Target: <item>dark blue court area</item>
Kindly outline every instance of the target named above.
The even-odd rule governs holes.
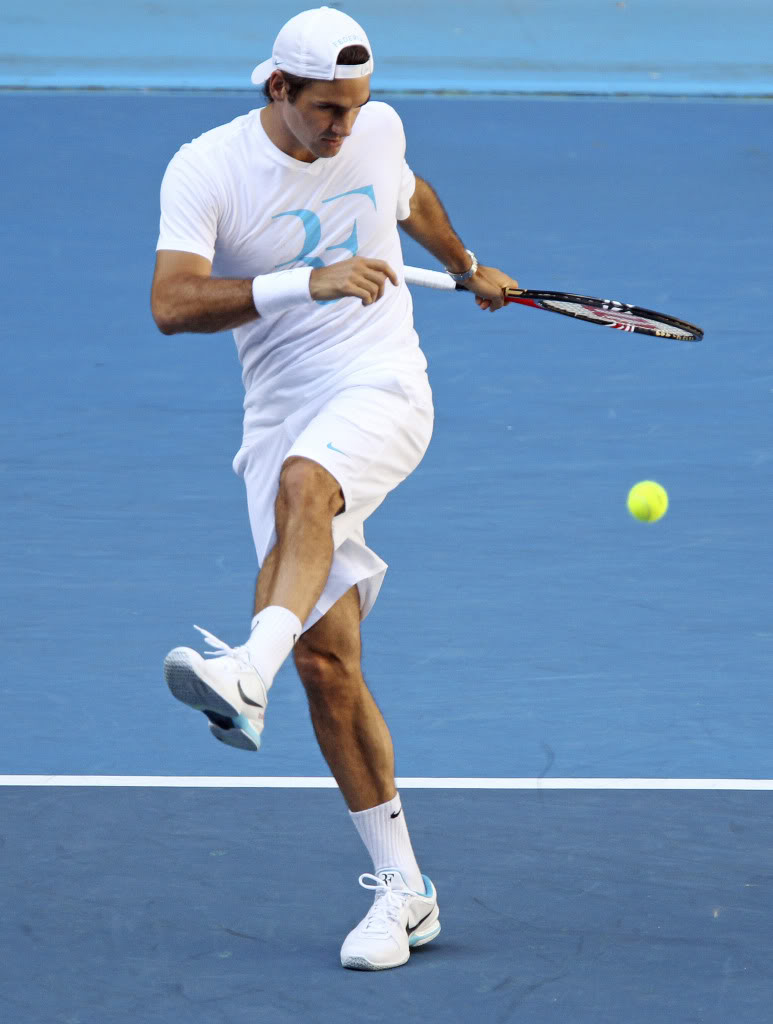
[[[364,867],[356,835],[342,820],[343,802],[335,791],[39,790],[10,789],[4,793],[6,883],[12,896],[4,909],[3,1001],[8,1020],[84,1024],[106,1019],[117,1024],[196,1024],[438,1021],[650,1023],[655,1019],[703,1024],[767,1021],[773,970],[770,963],[771,827],[767,793],[410,793],[405,803],[417,830],[417,848],[437,878],[443,932],[433,943],[416,951],[404,968],[372,974],[343,971],[337,961],[341,939],[367,909],[368,895],[355,884]]]
[[[438,420],[426,460],[367,524],[370,545],[391,564],[380,599],[363,627],[366,675],[394,735],[400,777],[591,779],[587,790],[406,790],[405,807],[422,868],[438,885],[443,933],[404,968],[369,976],[340,970],[337,949],[369,903],[356,878],[370,867],[336,790],[196,788],[196,777],[325,776],[295,672],[285,666],[272,691],[262,752],[253,757],[213,743],[202,719],[170,698],[160,668],[169,647],[199,642],[193,622],[236,644],[246,638],[256,566],[241,483],[229,467],[240,440],[242,383],[230,335],[161,337],[149,316],[149,293],[158,223],[158,187],[168,159],[184,141],[259,104],[255,94],[1,93],[4,303],[0,408],[2,666],[0,744],[2,885],[0,1015],[14,1024],[205,1024],[428,1021],[533,1024],[767,1024],[773,987],[773,832],[769,791],[593,790],[592,779],[773,779],[771,555],[773,360],[771,331],[773,108],[769,102],[593,99],[396,99],[413,168],[435,186],[467,246],[529,287],[602,295],[675,314],[703,326],[706,340],[694,345],[624,334],[524,308],[482,314],[467,297],[413,290],[417,325],[430,366]],[[189,788],[27,786],[16,776],[192,776]],[[635,523],[624,506],[630,485],[655,478],[670,492],[669,514],[655,525]],[[408,242],[405,262],[434,268],[433,259]]]

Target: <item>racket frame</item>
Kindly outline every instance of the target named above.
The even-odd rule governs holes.
[[[601,326],[607,326],[652,336],[690,342],[703,339],[702,329],[684,320],[642,307],[618,301],[555,291],[504,288],[506,303],[516,303],[568,316]],[[623,322],[606,322],[592,315],[592,309],[613,318],[616,312],[644,319],[655,320],[663,326],[659,328],[640,325],[627,325]],[[556,309],[548,305],[552,302],[567,302],[587,307],[590,312],[586,315],[580,312]],[[674,329],[683,332],[678,334]]]

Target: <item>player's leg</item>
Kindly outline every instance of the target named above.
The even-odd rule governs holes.
[[[244,646],[255,669],[268,686],[305,625],[324,614],[345,590],[331,572],[336,548],[339,552],[339,563],[347,561],[341,547],[354,539],[364,552],[357,569],[349,562],[349,585],[385,569],[384,563],[365,548],[361,525],[390,492],[414,469],[425,452],[432,430],[432,409],[428,386],[421,401],[401,392],[367,387],[353,387],[340,392],[321,408],[295,439],[282,465],[273,512],[275,544],[264,560],[258,584],[258,600],[250,638]]]
[[[353,587],[298,641],[294,651],[295,663],[307,694],[313,726],[321,749],[345,799],[353,821],[371,857],[375,874],[360,877],[375,894],[373,906],[360,924],[347,936],[341,951],[342,965],[353,969],[378,970],[405,964],[411,947],[431,941],[440,931],[436,893],[431,881],[420,872],[411,843],[400,798],[395,786],[393,745],[387,725],[363,678],[361,663],[359,588]]]
[[[259,617],[254,618],[250,637],[246,644],[233,649],[202,630],[219,657],[209,661],[187,646],[173,649],[165,660],[165,678],[173,694],[183,702],[207,715],[212,735],[231,746],[251,750],[259,749],[268,693],[278,669],[289,654],[328,578],[333,556],[332,519],[344,504],[340,486],[330,473],[319,464],[304,458],[288,458],[282,466],[274,513],[277,542],[260,575],[266,597]]]
[[[393,800],[396,794],[394,779],[394,755],[391,737],[385,721],[365,682],[361,668],[360,605],[357,587],[353,587],[313,626],[300,637],[294,649],[295,664],[307,695],[312,723],[322,752],[350,810],[356,812]]]
[[[274,605],[288,609],[295,614],[301,623],[305,622],[321,593],[329,576],[334,550],[332,528],[333,517],[344,509],[344,498],[338,481],[319,463],[303,457],[290,457],[283,463],[275,506],[277,542],[261,572],[268,576],[263,607]]]

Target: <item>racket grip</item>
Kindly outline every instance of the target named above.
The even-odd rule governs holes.
[[[446,273],[408,266],[404,266],[404,278],[406,283],[410,285],[415,285],[442,290],[457,290],[457,285]]]

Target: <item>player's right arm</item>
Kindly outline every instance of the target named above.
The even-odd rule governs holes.
[[[256,319],[259,315],[255,305],[252,280],[211,277],[212,262],[198,254],[173,250],[158,250],[151,294],[151,311],[159,330],[167,335],[185,332],[210,333],[233,329]],[[390,266],[382,260],[354,257],[311,272],[309,283],[309,301],[323,301],[345,297],[358,297],[366,306],[382,297],[387,279],[396,287],[399,281]]]
[[[251,279],[216,278],[211,276],[212,262],[204,257],[194,253],[172,250],[158,250],[151,292],[151,311],[159,330],[167,335],[184,332],[207,333],[233,329],[256,319],[258,315],[253,300]]]
[[[159,330],[168,335],[185,332],[208,333],[231,329],[255,320],[258,316],[253,299],[251,279],[231,279],[212,276],[212,266],[222,211],[226,200],[218,166],[209,160],[208,150],[186,144],[170,161],[163,178],[160,197],[161,215],[155,267],[151,292],[151,312]]]

